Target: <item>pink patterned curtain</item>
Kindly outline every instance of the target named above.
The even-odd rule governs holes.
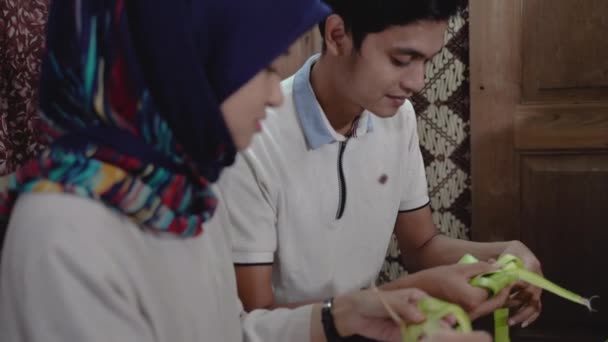
[[[39,134],[36,129],[37,116],[37,101],[39,74],[41,57],[44,50],[45,27],[47,19],[49,0],[0,0],[0,176],[11,173],[19,166],[39,152],[43,147],[38,138]]]

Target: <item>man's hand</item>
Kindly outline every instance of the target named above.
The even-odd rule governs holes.
[[[389,288],[404,287],[414,287],[419,288],[426,292],[430,295],[448,302],[460,305],[469,315],[473,320],[486,315],[505,305],[508,298],[510,289],[506,289],[502,291],[496,296],[489,298],[489,294],[487,290],[470,285],[470,280],[478,275],[498,270],[495,266],[485,262],[480,262],[473,264],[458,264],[446,266],[441,266],[428,269],[406,276],[389,284]]]
[[[542,308],[541,299],[542,289],[523,282],[519,282],[513,285],[508,302],[508,307],[512,310],[513,314],[509,321],[509,325],[512,326],[522,323],[522,329],[533,323],[540,315]],[[513,255],[521,259],[526,269],[542,275],[541,264],[533,253],[522,243],[518,241],[513,241],[508,244],[507,248],[503,251],[502,255],[509,254]]]

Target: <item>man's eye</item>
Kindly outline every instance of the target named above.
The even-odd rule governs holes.
[[[391,60],[392,64],[398,67],[407,67],[411,62],[410,60],[406,61],[402,61],[396,58],[392,57]]]

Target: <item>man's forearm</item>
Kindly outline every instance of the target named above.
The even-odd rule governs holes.
[[[430,284],[426,284],[420,276],[415,273],[413,273],[403,277],[399,277],[396,279],[387,283],[381,285],[379,288],[384,291],[388,291],[401,289],[408,288],[417,288],[424,291],[428,293],[433,293],[432,289],[427,286]]]
[[[438,234],[424,245],[418,249],[409,253],[402,254],[401,259],[404,265],[411,271],[416,271],[437,266],[457,263],[462,256],[466,254],[471,254],[480,260],[496,259],[506,248],[509,242],[497,242],[485,243],[469,241],[451,238]]]

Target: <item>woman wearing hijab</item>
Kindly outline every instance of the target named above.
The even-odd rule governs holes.
[[[205,224],[213,215],[217,200],[210,185],[218,178],[222,168],[231,164],[237,151],[247,146],[263,118],[265,108],[282,102],[278,76],[268,66],[301,34],[329,13],[317,0],[274,1],[270,0],[172,1],[170,7],[164,0],[65,0],[52,3],[48,32],[48,50],[43,67],[40,104],[51,145],[48,151],[21,169],[10,181],[10,191],[3,195],[0,213],[10,218],[0,271],[0,335],[3,341],[193,341],[323,341],[358,334],[381,340],[399,340],[399,329],[389,320],[377,294],[368,290],[334,299],[333,303],[311,305],[295,310],[256,311],[245,315],[238,301],[227,230],[205,230]],[[420,291],[405,289],[381,294],[407,322],[424,320],[415,303],[425,295]],[[445,334],[445,342],[473,337]]]

